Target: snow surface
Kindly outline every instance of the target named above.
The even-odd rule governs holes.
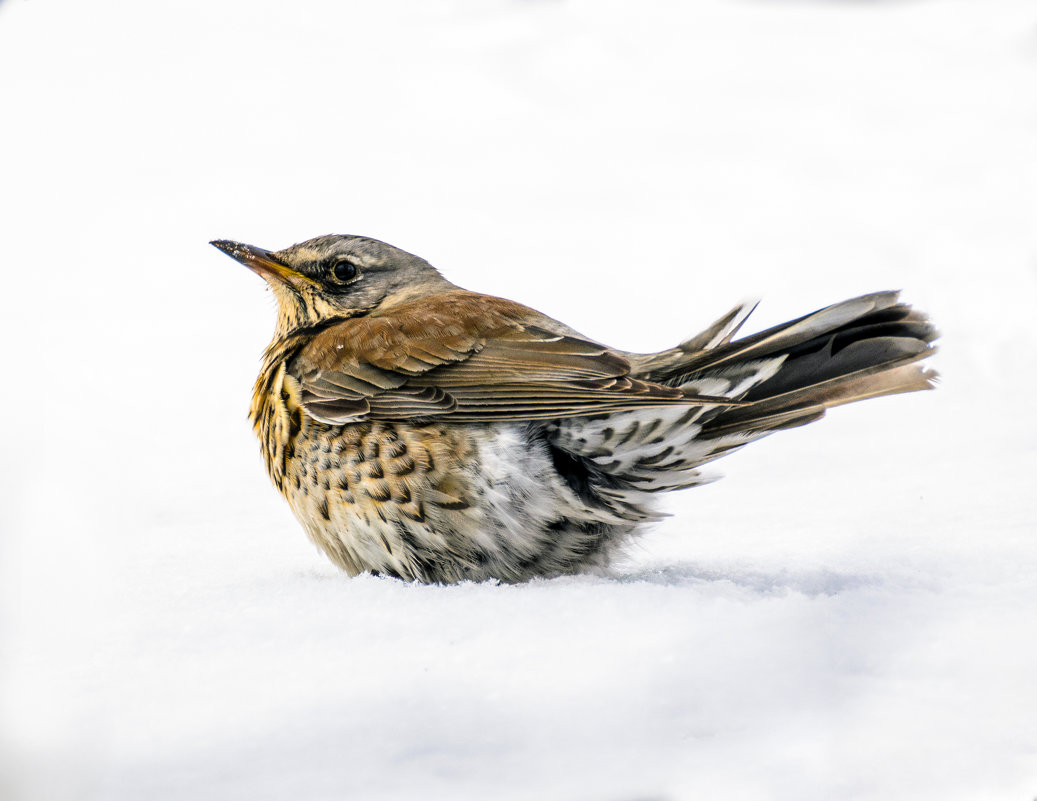
[[[0,141],[6,433],[0,532],[0,797],[22,799],[873,799],[1029,799],[1037,795],[1037,429],[1034,418],[1037,281],[1037,9],[1031,1],[858,2],[715,0],[696,2],[326,2],[5,0],[0,7]],[[519,299],[619,348],[668,347],[747,296],[763,296],[756,329],[862,292],[899,287],[942,326],[939,391],[840,408],[822,422],[760,442],[718,464],[726,479],[670,498],[671,517],[644,537],[612,574],[499,586],[427,587],[337,573],[310,545],[266,479],[244,413],[274,315],[259,281],[205,243],[220,236],[275,248],[328,231],[374,235],[427,257],[458,284]]]

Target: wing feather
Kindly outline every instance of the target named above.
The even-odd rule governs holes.
[[[729,399],[695,395],[679,388],[632,378],[630,361],[610,349],[563,330],[563,326],[526,307],[505,300],[463,291],[453,291],[364,317],[341,321],[320,332],[293,357],[289,369],[303,387],[303,406],[313,418],[333,424],[367,420],[440,419],[458,422],[549,419],[582,416],[654,406],[683,405],[735,405]]]

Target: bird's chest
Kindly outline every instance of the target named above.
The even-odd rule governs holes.
[[[448,528],[463,528],[479,507],[479,435],[464,428],[437,424],[421,425],[373,421],[333,427],[313,420],[302,409],[298,382],[281,367],[268,385],[269,389],[253,401],[252,418],[269,475],[313,540],[336,562],[353,574],[366,569],[381,569],[439,536]]]
[[[559,482],[549,455],[524,424],[450,425],[443,423],[414,424],[374,421],[334,427],[312,420],[301,408],[297,383],[281,369],[265,395],[253,403],[252,417],[269,474],[312,539],[335,562],[352,574],[368,570],[427,580],[481,579],[491,563],[500,559],[535,558],[544,527],[560,517],[573,499],[561,496]]]

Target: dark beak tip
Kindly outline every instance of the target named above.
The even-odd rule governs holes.
[[[220,239],[210,240],[209,244],[215,247],[221,251],[228,254],[232,254],[235,250],[239,249],[238,243],[228,240]]]
[[[228,256],[241,263],[251,267],[256,259],[268,256],[266,251],[233,240],[217,239],[210,241],[210,244]]]
[[[250,245],[230,240],[211,240],[210,244],[236,261],[267,278],[275,278],[283,282],[292,271],[272,252]]]

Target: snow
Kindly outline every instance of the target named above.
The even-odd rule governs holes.
[[[6,455],[0,470],[0,797],[20,799],[526,798],[549,799],[1027,799],[1037,794],[1037,429],[1033,421],[1037,292],[1033,3],[780,1],[616,2],[155,2],[7,0],[0,4],[0,88],[5,114],[0,211],[3,227]],[[327,232],[371,234],[427,257],[460,285],[518,299],[621,349],[660,349],[694,332],[748,295],[764,299],[748,325],[759,328],[860,293],[898,287],[942,327],[939,390],[837,409],[824,421],[756,443],[717,464],[724,480],[670,497],[670,518],[651,529],[610,574],[506,585],[416,586],[368,577],[348,580],[316,553],[266,479],[245,416],[252,381],[274,320],[258,279],[206,244],[222,236],[274,248]]]

